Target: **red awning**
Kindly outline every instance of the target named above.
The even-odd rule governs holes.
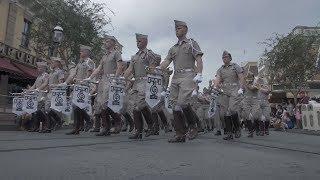
[[[13,62],[12,62],[14,66],[15,66],[23,72],[24,72],[25,75],[29,76],[29,78],[36,79],[38,75],[38,72],[36,68],[33,68],[26,66],[25,65]]]
[[[14,74],[18,75],[23,77],[24,76],[24,72],[23,72],[18,68],[11,63],[10,60],[4,58],[0,58],[0,69],[3,71]]]

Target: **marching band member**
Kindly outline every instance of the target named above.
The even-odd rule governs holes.
[[[48,91],[46,103],[45,108],[47,114],[47,118],[43,128],[42,133],[50,133],[53,128],[54,130],[55,125],[62,125],[61,116],[62,115],[52,109],[50,109],[52,99],[51,88],[52,88],[61,83],[64,82],[64,71],[62,68],[62,59],[57,57],[52,57],[51,60],[50,65],[52,69],[52,70],[48,76],[48,78],[46,82]]]
[[[97,96],[96,97],[95,112],[100,118],[101,116],[101,121],[102,131],[95,135],[100,136],[107,136],[111,134],[110,130],[111,128],[111,116],[115,122],[115,129],[114,133],[120,133],[121,129],[121,118],[120,114],[113,112],[107,105],[108,100],[109,96],[110,78],[115,76],[117,77],[121,73],[122,65],[123,67],[122,61],[121,52],[115,48],[118,43],[117,39],[112,36],[106,36],[105,39],[106,54],[103,57],[99,65],[93,72],[86,80],[89,80],[93,78],[102,71],[102,76],[98,86]]]
[[[156,61],[157,54],[147,48],[148,40],[148,36],[141,34],[136,34],[137,46],[139,50],[136,54],[132,56],[130,64],[124,75],[127,80],[129,76],[133,74],[135,80],[132,88],[131,95],[133,99],[133,105],[134,107],[133,112],[133,116],[135,127],[135,133],[128,138],[133,139],[142,139],[143,123],[143,115],[148,126],[148,129],[145,135],[147,137],[155,134],[154,129],[154,123],[151,112],[145,100],[145,96],[146,78],[147,75],[146,68],[153,64],[154,61]]]
[[[254,121],[258,121],[261,116],[260,105],[260,103],[258,99],[258,87],[255,85],[254,80],[254,75],[253,73],[249,71],[247,74],[247,76],[245,78],[245,82],[246,82],[244,87],[245,87],[243,103],[242,102],[243,108],[244,116],[249,132],[248,137],[253,137],[254,128],[253,123]]]
[[[175,28],[176,34],[178,41],[169,51],[167,56],[160,66],[163,69],[167,68],[173,61],[174,69],[174,74],[172,78],[170,90],[170,99],[173,103],[173,117],[173,123],[176,133],[175,137],[169,140],[170,143],[185,142],[186,135],[187,131],[186,123],[184,119],[184,115],[186,120],[189,127],[188,137],[190,140],[195,138],[198,132],[197,131],[195,117],[195,113],[192,108],[192,93],[196,86],[196,83],[202,82],[202,71],[203,67],[202,56],[203,54],[197,42],[192,39],[187,39],[186,36],[188,29],[187,24],[184,22],[175,20]]]
[[[222,89],[224,93],[221,95],[220,104],[223,109],[225,109],[224,116],[223,114],[226,127],[226,132],[227,136],[222,139],[229,140],[233,139],[233,132],[235,133],[235,137],[238,138],[241,136],[240,123],[239,116],[238,114],[241,101],[241,94],[243,94],[243,69],[239,65],[235,63],[231,63],[232,57],[230,53],[225,50],[222,55],[222,58],[224,65],[218,69],[217,74],[215,79],[214,88],[217,89]]]
[[[95,65],[94,61],[90,59],[91,47],[82,45],[80,47],[80,58],[78,63],[76,66],[74,73],[71,73],[63,84],[64,85],[66,85],[72,83],[80,83],[85,79],[89,77],[95,67]],[[89,117],[87,114],[86,110],[75,106],[73,106],[74,120],[74,129],[70,132],[65,134],[70,135],[78,135],[83,127],[84,123],[84,121],[89,119]]]
[[[38,109],[36,112],[32,114],[32,128],[30,131],[30,132],[34,132],[39,131],[39,128],[40,122],[44,122],[46,118],[46,116],[44,108],[44,98],[42,93],[39,93],[38,102]],[[29,89],[29,91],[35,90],[36,91],[41,91],[46,87],[45,84],[48,78],[47,68],[47,64],[44,60],[43,62],[37,62],[37,69],[39,73],[39,75],[36,80],[34,84]]]

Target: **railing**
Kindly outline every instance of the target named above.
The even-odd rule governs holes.
[[[22,51],[18,49],[12,47],[8,45],[3,43],[4,42],[0,42],[0,57],[6,57],[14,61],[22,63],[26,65],[28,65],[34,67],[36,66],[37,58],[29,53]]]

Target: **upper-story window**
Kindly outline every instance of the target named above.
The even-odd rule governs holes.
[[[29,44],[30,33],[31,23],[29,20],[25,19],[24,20],[24,28],[22,33],[21,46],[25,48],[28,48]]]

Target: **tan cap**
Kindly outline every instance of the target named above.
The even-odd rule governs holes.
[[[104,38],[106,39],[110,39],[114,41],[115,43],[115,49],[121,52],[123,47],[123,45],[119,43],[119,41],[113,36],[106,35]]]
[[[136,39],[148,39],[148,35],[147,35],[136,33]]]
[[[222,57],[227,56],[229,56],[232,60],[232,58],[231,54],[227,51],[225,51],[227,50],[223,51]]]
[[[187,24],[185,22],[177,20],[174,20],[175,25],[176,27],[179,26],[183,26],[187,27]]]
[[[87,50],[91,51],[92,49],[92,47],[84,45],[80,45],[80,50]]]

